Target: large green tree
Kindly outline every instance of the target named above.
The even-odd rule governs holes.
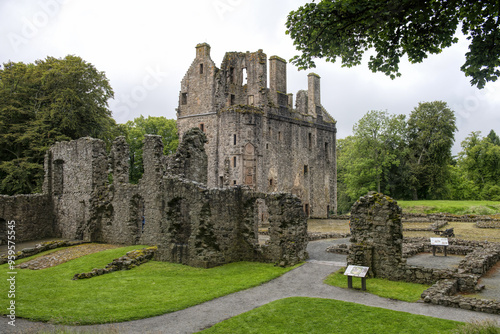
[[[487,81],[496,81],[500,73],[500,29],[498,0],[471,1],[463,0],[322,0],[317,3],[308,3],[289,13],[286,26],[296,48],[301,54],[294,57],[291,61],[301,69],[315,67],[314,58],[322,58],[334,63],[339,57],[343,65],[349,67],[360,64],[365,51],[373,49],[376,54],[371,56],[367,66],[374,72],[382,72],[393,78],[400,76],[399,67],[400,60],[405,54],[411,63],[420,63],[430,54],[437,54],[458,41],[455,34],[459,26],[464,35],[470,40],[469,50],[465,56],[466,60],[461,69],[471,80],[471,84],[482,89]]]
[[[116,126],[107,102],[114,94],[104,73],[99,71],[91,64],[75,56],[68,56],[60,60],[52,57],[29,64],[9,62],[4,64],[0,72],[0,193],[7,194],[31,193],[40,191],[43,177],[43,161],[46,150],[57,141],[76,139],[85,135],[103,139],[110,139],[115,134]]]
[[[399,167],[403,162],[406,143],[406,124],[404,115],[390,115],[385,111],[369,111],[353,126],[353,135],[339,140],[338,151],[338,160],[339,210],[344,212],[349,209],[353,202],[362,195],[372,190],[389,194],[397,191]]]
[[[164,154],[168,155],[176,151],[178,144],[178,138],[176,121],[172,119],[167,119],[164,117],[157,117],[149,116],[146,118],[141,115],[141,116],[120,126],[125,134],[127,142],[130,148],[130,181],[133,183],[137,183],[143,174],[143,162],[142,158],[143,148],[143,142],[145,134],[161,135],[164,148]]]
[[[412,190],[412,199],[438,199],[446,197],[446,181],[449,176],[449,166],[452,160],[451,150],[454,140],[454,134],[457,129],[455,124],[456,118],[453,111],[449,109],[446,103],[441,101],[420,103],[411,113],[407,123],[408,139],[408,166],[409,172],[407,182],[407,186]]]
[[[461,144],[463,150],[459,153],[458,166],[462,171],[462,175],[467,182],[471,182],[476,190],[476,199],[480,198],[488,200],[500,200],[500,145],[496,144],[496,140],[494,130],[487,137],[481,137],[479,132],[472,132]]]

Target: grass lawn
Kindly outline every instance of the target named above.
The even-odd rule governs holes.
[[[16,316],[29,319],[64,324],[91,324],[132,320],[154,316],[186,308],[234,292],[256,286],[279,276],[291,269],[275,267],[271,264],[248,262],[235,263],[209,269],[202,269],[171,263],[152,261],[128,271],[121,271],[92,278],[75,281],[71,280],[75,273],[87,272],[95,268],[103,268],[115,258],[119,257],[131,250],[146,247],[138,245],[108,250],[78,258],[54,267],[41,270],[17,269],[15,302],[16,308]],[[0,298],[1,314],[5,314],[9,301],[7,293],[1,293]],[[7,265],[1,265],[0,270],[0,281],[6,282],[8,269]],[[27,258],[15,262],[18,264],[31,259]],[[8,283],[1,283],[6,287]]]
[[[442,200],[433,200],[409,201],[397,200],[398,204],[403,210],[403,212],[418,213],[436,213],[440,212],[461,215],[469,214],[484,215],[496,215],[500,214],[500,201],[464,201]]]
[[[367,278],[366,286],[367,292],[386,298],[390,298],[410,302],[415,302],[421,299],[421,293],[430,287],[430,285],[403,282],[399,281],[394,281],[378,278]],[[345,269],[343,268],[338,271],[330,275],[325,279],[325,283],[336,287],[347,288],[347,277],[343,274]],[[353,287],[361,290],[361,278],[353,278]]]
[[[329,333],[385,333],[451,333],[464,323],[434,318],[402,312],[389,310],[340,301],[316,298],[293,297],[276,301],[227,320],[201,332],[202,333],[264,333],[268,334],[275,333]]]

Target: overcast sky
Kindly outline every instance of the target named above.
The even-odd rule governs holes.
[[[286,15],[308,1],[291,0],[283,1],[255,0],[188,0],[178,1],[142,0],[0,0],[0,62],[14,61],[30,62],[50,56],[61,58],[69,54],[76,55],[91,63],[99,70],[105,72],[115,93],[115,99],[110,101],[113,116],[119,124],[143,115],[162,116],[175,119],[181,80],[194,58],[196,44],[206,42],[211,45],[211,57],[219,67],[225,52],[232,51],[256,51],[262,48],[268,57],[277,55],[288,60],[296,54],[291,40],[285,33]],[[366,64],[352,68],[342,68],[339,63],[331,64],[318,59],[314,72],[321,76],[321,103],[337,121],[338,139],[351,135],[353,126],[368,110],[385,110],[393,114],[408,114],[421,102],[444,100],[456,114],[459,131],[455,135],[454,155],[460,150],[460,142],[472,131],[481,131],[484,136],[492,129],[500,135],[500,83],[490,83],[482,90],[471,87],[469,81],[459,69],[463,62],[468,43],[463,37],[459,44],[447,49],[440,54],[431,56],[421,64],[401,63],[402,77],[392,80],[384,75],[369,71]],[[307,89],[307,71],[298,71],[290,62],[287,67],[288,93],[296,94],[299,89]]]

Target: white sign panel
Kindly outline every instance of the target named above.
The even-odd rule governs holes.
[[[344,275],[358,277],[365,277],[369,269],[369,267],[368,267],[349,265],[346,270],[345,269]]]
[[[431,245],[442,246],[448,246],[448,238],[430,238],[431,242]]]

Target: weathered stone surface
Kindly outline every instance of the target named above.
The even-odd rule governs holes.
[[[286,61],[276,56],[269,58],[269,89],[267,84],[268,71],[266,54],[261,50],[254,52],[227,52],[219,69],[210,57],[210,45],[203,43],[196,46],[196,56],[181,82],[177,119],[179,133],[183,134],[196,126],[206,133],[208,141],[205,145],[207,156],[207,186],[225,188],[237,185],[243,185],[262,193],[285,192],[294,194],[302,200],[304,211],[311,217],[325,218],[336,210],[337,203],[336,196],[336,122],[320,104],[320,77],[314,74],[308,76],[308,90],[299,92],[296,108],[292,107],[293,97],[286,92]]]
[[[352,207],[350,224],[351,232],[351,245],[350,252],[347,259],[348,264],[365,266],[370,267],[369,275],[377,277],[393,278],[401,276],[397,271],[400,264],[404,262],[402,258],[402,242],[403,240],[401,218],[401,209],[393,199],[380,193],[370,192],[369,194],[360,198]]]
[[[168,174],[175,175],[197,182],[204,184],[207,184],[207,156],[205,151],[206,135],[198,128],[193,128],[184,133],[184,134],[177,150],[175,154],[167,157],[166,162]]]
[[[115,140],[109,158],[102,141],[88,138],[57,144],[48,151],[46,165],[47,171],[44,189],[50,192],[36,197],[25,196],[0,198],[0,205],[11,219],[27,217],[35,211],[34,217],[41,217],[45,211],[50,218],[42,227],[47,227],[47,236],[59,237],[116,244],[149,244],[158,246],[157,259],[187,264],[192,266],[209,267],[240,260],[273,262],[279,265],[293,265],[306,258],[307,234],[307,224],[300,200],[294,195],[281,193],[263,194],[241,186],[219,189],[211,189],[200,183],[206,176],[206,155],[204,150],[205,134],[196,129],[189,132],[176,157],[183,160],[166,165],[161,137],[150,135],[145,137],[143,150],[144,174],[137,185],[129,184],[125,178],[128,146],[122,137]],[[260,246],[258,242],[258,226],[264,211],[269,227],[270,239],[266,245]],[[28,220],[25,229],[29,238],[37,238],[29,234],[30,228],[38,228],[36,220]],[[34,208],[18,204],[28,203],[32,197],[44,204]],[[23,241],[24,230],[20,228],[18,238]],[[8,212],[8,203],[17,209]],[[111,179],[108,174],[109,170],[114,175]],[[173,175],[176,171],[182,175]],[[195,181],[186,179],[192,177]]]

